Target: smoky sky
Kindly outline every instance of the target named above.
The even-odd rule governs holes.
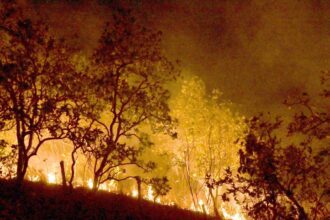
[[[319,86],[320,71],[329,70],[330,60],[330,1],[326,0],[235,0],[184,0],[180,1],[170,0],[147,0],[143,1],[131,0],[124,3],[139,12],[139,17],[148,25],[163,32],[163,49],[170,58],[180,60],[183,74],[194,74],[200,76],[205,82],[208,89],[217,88],[223,93],[223,98],[237,104],[243,113],[252,114],[262,111],[270,111],[277,112],[282,110],[282,102],[287,95],[305,90],[315,93]],[[54,29],[69,36],[73,33],[77,33],[79,37],[78,43],[88,50],[95,47],[104,23],[112,10],[107,6],[115,1],[42,1],[34,1],[36,11],[44,17]]]

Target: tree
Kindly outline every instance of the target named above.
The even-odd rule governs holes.
[[[219,189],[210,190],[205,183],[205,176],[210,175],[214,178],[219,178],[221,175],[220,170],[225,167],[231,165],[238,165],[238,161],[236,155],[239,146],[235,141],[243,136],[244,127],[243,118],[231,111],[232,105],[228,102],[221,100],[221,95],[218,90],[214,90],[208,95],[205,86],[202,80],[197,77],[192,77],[183,81],[180,92],[172,101],[173,117],[177,118],[178,122],[177,129],[177,137],[173,142],[175,163],[178,168],[177,175],[182,178],[185,185],[184,190],[186,195],[190,195],[192,204],[196,210],[202,210],[203,206],[212,210],[215,215],[220,216],[219,210],[218,199]]]
[[[27,170],[30,158],[37,155],[39,149],[46,142],[67,137],[68,131],[73,127],[77,126],[79,117],[79,112],[76,107],[79,103],[81,97],[78,80],[83,79],[83,74],[75,71],[75,67],[71,61],[75,50],[66,46],[64,40],[57,41],[51,34],[47,26],[39,21],[34,21],[24,16],[23,11],[13,3],[9,3],[3,2],[0,7],[0,90],[1,94],[0,101],[0,120],[7,126],[12,126],[15,131],[16,141],[13,147],[17,152],[16,174],[18,183],[22,183]]]
[[[287,131],[283,127],[286,122],[278,118],[272,121],[264,116],[253,117],[249,122],[249,128],[247,138],[242,144],[243,148],[239,151],[240,161],[237,178],[228,169],[225,178],[209,181],[209,186],[220,185],[227,185],[227,191],[223,196],[223,200],[228,201],[230,195],[244,206],[251,218],[264,219],[324,219],[330,216],[327,204],[327,198],[329,198],[329,140],[330,128],[329,124],[330,118],[328,110],[330,105],[326,101],[329,97],[328,79],[330,75],[324,75],[322,83],[325,88],[320,95],[320,99],[315,98],[315,102],[306,92],[299,96],[292,97],[284,103],[290,107],[296,107],[299,112],[295,113],[291,121],[287,122]]]
[[[157,178],[152,178],[152,179],[148,181],[148,185],[149,183],[153,189],[153,193],[154,201],[155,202],[159,196],[165,196],[171,189],[170,185],[169,185],[167,177],[163,177],[161,178],[155,177]]]
[[[152,162],[144,162],[138,159],[145,147],[152,145],[147,134],[141,131],[141,127],[148,123],[154,132],[166,131],[170,132],[172,123],[167,102],[169,98],[169,91],[165,88],[165,84],[176,78],[178,74],[174,66],[162,53],[160,47],[161,33],[149,30],[138,24],[128,11],[119,9],[114,15],[112,21],[108,23],[101,37],[99,45],[93,56],[93,73],[95,89],[95,97],[103,106],[102,115],[89,117],[89,121],[94,124],[84,139],[83,150],[93,162],[93,169],[94,175],[93,186],[96,190],[100,184],[111,179],[119,181],[125,179],[126,167],[135,166],[147,172],[156,165]]]

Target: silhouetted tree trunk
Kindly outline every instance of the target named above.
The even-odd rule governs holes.
[[[22,148],[19,148],[19,151],[17,165],[17,179],[16,179],[18,187],[19,186],[21,186],[24,180],[24,176],[25,177],[28,165],[28,160],[25,154],[24,153]]]
[[[15,117],[16,125],[16,135],[18,143],[18,152],[17,171],[17,185],[20,186],[22,185],[26,171],[25,165],[27,166],[26,158],[26,154],[24,152],[24,140],[22,140],[21,135],[21,125],[19,116],[18,113]],[[15,107],[14,107],[18,112],[18,108],[15,102]]]
[[[209,188],[209,192],[212,200],[213,205],[214,213],[216,217],[216,218],[220,220],[221,219],[220,216],[217,206],[217,201],[214,195],[213,194],[212,190],[213,189]]]
[[[71,153],[72,164],[71,165],[71,175],[69,181],[69,185],[70,189],[73,189],[73,182],[75,174],[75,168],[76,160],[75,155],[78,148],[74,147],[74,149]]]
[[[289,200],[293,203],[297,210],[298,214],[298,219],[301,220],[307,220],[308,218],[306,213],[304,209],[299,203],[293,195],[289,191],[284,188],[282,184],[277,181],[277,183],[282,192],[284,193]]]
[[[17,175],[17,184],[19,187],[22,183],[24,178],[24,173],[22,172],[23,170],[23,153],[21,149],[19,147],[18,154],[17,169],[16,173]]]
[[[100,178],[98,174],[96,173],[94,174],[93,183],[93,190],[95,193],[98,189],[99,185],[99,178]]]
[[[64,161],[60,161],[61,172],[62,182],[63,189],[66,189],[66,178],[64,166]]]
[[[189,146],[187,146],[187,153],[186,151],[184,158],[185,156],[185,164],[184,171],[186,175],[184,175],[186,178],[187,183],[189,188],[189,190],[194,207],[197,211],[197,203],[195,199],[194,190],[192,188],[191,178],[190,171],[190,153]]]
[[[141,183],[141,178],[138,176],[133,177],[135,178],[137,184],[138,196],[139,201],[142,197],[141,186],[142,181]]]

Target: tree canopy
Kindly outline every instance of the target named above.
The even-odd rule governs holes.
[[[18,156],[17,163],[17,178],[20,183],[23,179],[28,165],[29,159],[37,154],[39,149],[45,142],[56,139],[61,139],[66,137],[71,127],[77,126],[78,116],[75,111],[82,94],[77,94],[79,90],[78,79],[84,79],[84,74],[76,71],[74,65],[70,62],[74,50],[66,45],[64,41],[56,40],[49,31],[48,27],[39,21],[33,21],[23,15],[23,11],[16,7],[15,4],[6,3],[1,4],[0,39],[0,89],[1,93],[0,102],[0,119],[2,122],[2,127],[14,128],[16,135],[16,142],[13,146],[13,150],[17,152]]]

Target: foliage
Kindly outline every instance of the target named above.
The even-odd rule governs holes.
[[[90,73],[92,74],[93,98],[102,104],[102,111],[98,114],[92,111],[85,117],[89,125],[84,129],[73,135],[76,143],[93,163],[94,181],[95,190],[102,183],[109,180],[124,180],[132,176],[125,174],[129,166],[135,166],[147,172],[156,167],[154,162],[145,162],[139,159],[145,148],[152,145],[149,139],[149,134],[141,131],[141,126],[150,125],[154,132],[171,132],[172,120],[169,114],[169,108],[167,102],[169,98],[169,91],[165,88],[165,84],[175,79],[178,74],[173,65],[162,53],[160,46],[161,33],[148,30],[137,23],[127,10],[118,10],[113,13],[113,18],[106,26],[92,58],[92,65]]]
[[[168,177],[164,177],[160,178],[156,177],[148,181],[148,185],[149,184],[152,186],[153,192],[154,201],[156,201],[159,196],[165,196],[171,189],[170,184],[169,186],[169,182],[167,178]]]
[[[191,202],[194,206],[196,210],[201,209],[198,204],[200,200],[204,200],[205,205],[210,206],[207,208],[216,207],[213,212],[217,212],[218,207],[216,199],[211,199],[212,196],[217,197],[217,191],[210,192],[205,183],[205,175],[210,175],[214,178],[219,178],[221,175],[220,170],[225,167],[231,165],[235,166],[238,162],[236,154],[239,146],[235,141],[243,137],[244,125],[242,117],[232,112],[232,104],[221,99],[221,95],[218,90],[214,90],[208,95],[205,86],[202,80],[197,77],[193,77],[183,81],[180,93],[172,101],[173,117],[177,118],[178,122],[177,130],[177,137],[173,142],[175,149],[171,149],[174,153],[174,162],[177,168],[176,179],[182,179],[185,185],[183,190],[186,194],[191,196]],[[208,200],[212,204],[206,204]]]
[[[47,26],[39,21],[34,21],[28,18],[24,15],[22,10],[13,3],[5,3],[1,4],[0,13],[1,17],[0,24],[0,89],[1,93],[0,102],[0,120],[15,130],[17,144],[11,146],[17,148],[18,155],[17,160],[17,171],[16,173],[18,182],[22,182],[27,169],[30,158],[36,155],[40,147],[46,142],[52,140],[65,138],[71,128],[77,126],[79,116],[76,106],[79,102],[80,94],[77,94],[80,88],[76,81],[83,79],[84,75],[75,71],[75,67],[70,61],[74,50],[65,45],[63,40],[57,41],[51,34]]]
[[[249,216],[259,219],[324,219],[330,217],[327,202],[329,198],[329,143],[328,139],[330,129],[329,124],[330,118],[328,110],[327,95],[328,88],[326,87],[321,94],[321,105],[314,105],[309,95],[305,93],[297,97],[292,97],[285,102],[288,106],[301,107],[299,112],[294,114],[292,121],[288,122],[287,133],[283,134],[283,127],[284,121],[278,118],[272,121],[261,115],[249,120],[249,130],[245,142],[242,143],[243,147],[239,152],[240,160],[240,165],[238,169],[239,175],[234,176],[228,168],[226,172],[226,177],[216,180],[208,178],[209,188],[216,185],[227,186],[227,192],[222,195],[223,201],[229,201],[230,195],[245,207]]]

